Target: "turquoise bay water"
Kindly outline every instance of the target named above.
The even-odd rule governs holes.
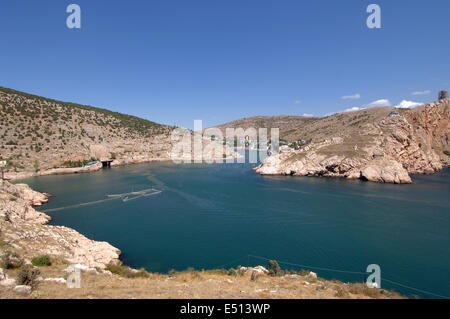
[[[43,210],[72,206],[63,210],[50,212],[53,225],[64,225],[75,229],[92,239],[109,242],[123,251],[121,259],[130,266],[157,272],[166,272],[171,269],[181,270],[191,267],[202,269],[263,264],[268,262],[252,257],[248,260],[248,254],[309,266],[364,272],[368,264],[380,264],[383,278],[450,297],[450,169],[431,176],[416,176],[412,185],[387,185],[338,179],[298,177],[265,177],[254,173],[250,164],[177,165],[170,163],[152,163],[104,170],[89,174],[41,177],[25,180],[33,189],[54,195]],[[364,275],[326,271],[310,268],[324,278],[355,282],[364,280]],[[119,194],[148,189],[153,187],[163,192],[146,197],[130,196],[131,200],[111,199],[104,201],[107,194]],[[432,296],[383,282],[383,286],[409,295],[414,294],[424,297]],[[97,204],[78,207],[76,205],[90,202]],[[289,270],[300,268],[288,265]]]

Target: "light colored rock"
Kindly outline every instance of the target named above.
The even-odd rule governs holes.
[[[394,183],[398,184],[405,183],[412,183],[411,179],[406,169],[403,168],[401,164],[395,161],[381,160],[383,161],[375,161],[371,163],[365,167],[361,170],[361,178],[370,181],[388,183]]]
[[[64,284],[66,284],[67,280],[66,282],[66,279],[62,278],[46,278],[42,281],[50,282],[54,282]]]
[[[238,268],[238,274],[240,275],[244,275],[248,269],[247,267],[242,266]]]
[[[255,266],[257,267],[253,267],[252,270],[253,271],[254,271],[261,274],[268,274],[269,272],[265,267],[261,266]]]
[[[379,288],[377,283],[375,282],[369,282],[365,284],[368,286],[366,287],[371,288]]]
[[[15,292],[21,295],[27,295],[31,294],[32,290],[33,289],[29,286],[23,285],[18,285],[12,290]]]
[[[311,271],[307,276],[308,279],[317,279],[318,275],[317,277],[317,273]]]
[[[16,283],[14,279],[9,279],[9,278],[5,271],[1,268],[0,269],[0,286],[5,287],[10,287],[15,286]]]
[[[5,279],[1,281],[0,282],[0,286],[7,287],[14,287],[16,285],[16,281],[13,279],[11,279],[7,278],[9,279]]]

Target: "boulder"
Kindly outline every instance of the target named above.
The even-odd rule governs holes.
[[[13,279],[7,279],[9,278],[5,279],[1,281],[0,282],[0,286],[5,287],[14,287],[16,285],[16,281]]]
[[[307,276],[308,279],[317,279],[318,276],[317,275],[315,272],[310,272]]]
[[[384,183],[393,183],[397,184],[412,183],[411,177],[409,175],[407,171],[399,162],[392,160],[382,160],[378,161],[373,161],[363,168],[360,173],[361,179],[369,181],[379,182]]]
[[[16,283],[14,279],[9,279],[8,276],[5,271],[1,268],[0,269],[0,286],[5,287],[10,287],[15,286]]]
[[[33,289],[29,286],[23,285],[18,285],[12,290],[15,292],[21,295],[27,295],[31,294],[32,290]]]
[[[42,280],[48,282],[53,282],[57,283],[66,284],[66,279],[62,278],[46,278]]]
[[[245,267],[242,266],[238,268],[238,274],[240,275],[244,275],[248,269],[249,268]]]

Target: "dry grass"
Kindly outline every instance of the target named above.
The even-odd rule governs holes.
[[[188,271],[171,273],[171,275],[149,274],[148,278],[125,278],[117,275],[97,274],[82,272],[82,287],[78,289],[69,289],[63,284],[51,282],[40,282],[29,298],[80,298],[84,299],[135,298],[165,299],[176,298],[186,299],[191,298],[227,298],[234,299],[251,298],[287,298],[291,299],[316,298],[399,298],[399,295],[376,289],[370,289],[361,284],[348,284],[326,281],[322,279],[311,280],[299,275],[291,276],[272,277],[265,275],[258,276],[255,281],[250,279],[251,273],[247,271],[244,275],[230,276],[223,270],[210,270],[206,271]],[[42,278],[52,278],[64,277],[68,275],[64,271],[65,265],[60,265],[40,268]],[[10,290],[0,288],[0,298],[24,298]],[[9,277],[14,277],[16,271],[8,271]]]

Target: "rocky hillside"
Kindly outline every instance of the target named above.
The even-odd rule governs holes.
[[[171,127],[165,126],[135,117],[102,109],[70,103],[61,102],[8,89],[0,88],[0,116],[1,120],[0,133],[1,148],[0,155],[3,159],[8,161],[8,170],[12,172],[45,170],[51,168],[81,166],[90,161],[101,157],[114,158],[118,161],[128,161],[134,158],[167,158],[170,147],[168,140]]]
[[[60,257],[72,263],[79,263],[91,267],[105,268],[107,265],[120,263],[119,259],[120,251],[106,242],[96,242],[88,239],[70,228],[59,226],[49,226],[50,217],[35,210],[32,206],[39,206],[48,201],[48,195],[33,191],[27,184],[12,184],[6,181],[0,181],[0,252],[11,250],[27,259],[44,254]]]
[[[244,118],[234,121],[217,126],[223,133],[225,138],[226,130],[228,128],[241,128],[245,130],[249,128],[254,128],[258,130],[260,128],[267,128],[269,136],[271,128],[280,128],[280,138],[289,142],[294,141],[293,134],[298,128],[303,126],[309,123],[315,122],[318,118],[313,117],[297,116],[289,116],[286,115],[282,116],[258,116],[254,117]]]
[[[0,133],[0,160],[7,160],[6,176],[10,178],[19,178],[34,175],[64,174],[78,172],[85,172],[101,168],[101,164],[85,166],[96,159],[113,159],[112,166],[118,165],[170,159],[173,143],[171,139],[171,134],[174,127],[159,124],[132,116],[89,106],[57,101],[13,90],[0,87],[0,116],[1,120]],[[215,158],[222,159],[226,156],[236,156],[232,150],[226,149],[218,154],[203,154],[204,158]],[[205,139],[204,145],[211,142]]]
[[[264,163],[255,169],[259,174],[275,174],[288,175],[345,177],[351,179],[360,179],[379,182],[398,183],[411,183],[410,174],[430,174],[449,166],[450,162],[449,142],[450,136],[450,112],[449,107],[450,99],[445,99],[410,110],[390,108],[374,108],[353,112],[342,113],[310,121],[286,135],[288,140],[299,140],[300,147],[268,158]]]

